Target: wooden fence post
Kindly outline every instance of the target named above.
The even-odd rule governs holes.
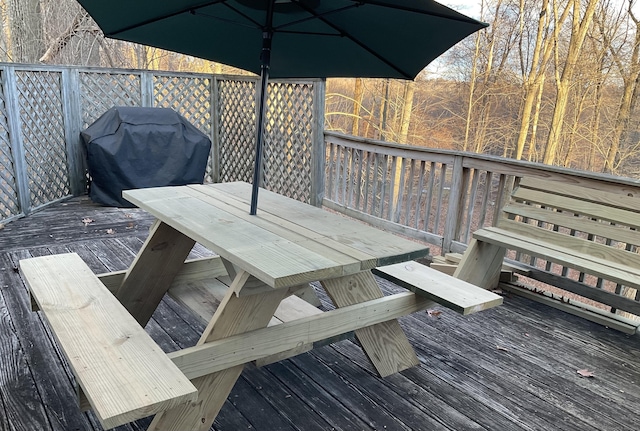
[[[212,144],[211,151],[211,172],[212,182],[216,183],[220,182],[220,137],[219,133],[220,127],[220,119],[221,111],[218,106],[219,96],[219,83],[220,77],[214,74],[211,81],[210,104],[212,122],[211,133],[211,140]]]
[[[4,81],[3,85],[9,132],[9,137],[13,159],[14,177],[16,185],[20,212],[25,215],[29,214],[31,209],[30,200],[30,193],[28,183],[27,168],[24,150],[20,120],[20,111],[17,88],[15,68],[11,66],[7,66],[4,70],[3,77]]]
[[[326,84],[326,80],[320,80],[313,83],[313,120],[312,151],[311,174],[310,204],[319,207],[321,206],[324,198],[325,184],[326,146],[324,136],[325,102]]]
[[[446,221],[443,238],[442,254],[451,252],[452,242],[458,237],[460,230],[461,216],[460,218],[462,204],[465,198],[466,188],[465,174],[463,166],[463,156],[455,156],[453,166]]]
[[[69,174],[70,191],[75,197],[84,194],[86,190],[86,163],[85,152],[80,137],[82,125],[80,102],[79,73],[78,69],[66,68],[62,72],[62,91],[63,117]]]

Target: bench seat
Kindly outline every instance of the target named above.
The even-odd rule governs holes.
[[[470,314],[502,304],[503,298],[499,295],[416,262],[405,262],[391,265],[379,267],[372,270],[375,274],[400,286],[412,291],[417,295],[422,296],[464,315]]]
[[[76,380],[104,428],[109,429],[165,410],[180,404],[197,400],[197,390],[76,253],[70,253],[20,260],[20,269],[32,296],[48,323],[75,376]]]
[[[516,252],[515,259],[520,261],[519,254],[529,255],[528,262],[521,261],[529,270],[528,277],[609,306],[616,311],[640,315],[640,304],[638,292],[640,288],[640,256],[637,252],[640,241],[640,199],[628,190],[600,190],[581,185],[530,177],[522,177],[496,219],[495,226],[482,228],[476,231],[453,276],[487,289],[495,288],[498,284],[499,272],[508,249]]]

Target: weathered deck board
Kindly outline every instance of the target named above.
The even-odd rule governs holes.
[[[423,313],[400,319],[423,365],[380,380],[361,350],[349,340],[261,368],[248,366],[213,425],[216,431],[235,431],[243,429],[300,431],[329,430],[419,430],[640,430],[640,418],[634,413],[640,410],[640,336],[628,336],[519,297],[506,297],[504,305],[469,316],[461,316],[444,308],[438,317]],[[91,412],[81,413],[75,406],[75,396],[69,370],[61,361],[49,331],[38,315],[29,311],[29,296],[13,268],[18,258],[76,251],[96,274],[123,269],[132,261],[151,224],[151,218],[137,211],[98,207],[80,198],[11,223],[0,234],[0,345],[0,431],[29,430],[61,430],[96,431],[102,429]],[[196,344],[203,323],[170,298],[165,298],[145,329],[166,352]],[[150,418],[121,427],[117,431],[144,430]],[[196,245],[190,257],[204,257],[208,251]],[[581,378],[576,370],[585,369],[595,372],[595,378]],[[85,229],[81,219],[86,216],[96,220]],[[333,308],[320,290],[325,309]],[[137,228],[126,229],[133,217]],[[386,291],[398,291],[396,287],[387,284]],[[114,235],[105,231],[115,225]],[[135,217],[123,216],[132,211]]]

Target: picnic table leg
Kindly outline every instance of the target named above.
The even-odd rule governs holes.
[[[504,257],[506,252],[505,248],[501,246],[480,241],[473,239],[470,243],[461,260],[453,276],[457,278],[486,289],[495,289],[498,284]]]
[[[171,284],[176,274],[182,269],[184,262],[194,245],[195,241],[162,222],[156,221],[151,230],[147,239],[130,267],[127,271],[121,284],[115,295],[141,326],[145,327],[154,312]]]
[[[357,330],[355,333],[366,354],[380,375],[384,377],[414,366],[420,364],[416,354],[397,320],[392,320]],[[364,271],[356,274],[323,281],[321,283],[336,306],[342,307],[374,299],[384,297],[371,271]]]
[[[272,289],[251,295],[240,296],[236,294],[249,279],[249,274],[241,270],[236,276],[232,284],[201,337],[198,345],[267,326],[275,311],[282,300],[287,294],[287,289]],[[215,418],[222,407],[245,365],[238,365],[191,381],[198,390],[198,401],[182,405],[166,411],[155,416],[147,431],[205,431],[209,430]]]

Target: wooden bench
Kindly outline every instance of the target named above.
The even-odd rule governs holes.
[[[423,297],[463,314],[469,314],[501,304],[502,297],[473,285],[434,270],[416,262],[411,261],[372,269],[374,274],[391,281]],[[171,297],[194,312],[205,324],[210,320],[229,287],[230,281],[226,275],[226,271],[220,257],[212,257],[187,261],[182,269],[176,276],[168,292]],[[298,295],[302,292],[295,290],[281,302],[269,324],[271,327],[303,318],[311,319],[323,312]],[[253,362],[258,366],[262,366],[306,352],[323,345],[352,337],[352,331],[309,343],[301,343],[296,348],[261,358]],[[97,276],[111,290],[115,290],[124,276],[125,271],[114,272]]]
[[[197,390],[168,357],[82,260],[76,253],[31,258],[20,261],[20,268],[34,301],[42,312],[67,360],[80,387],[104,428],[109,429],[197,399]]]
[[[625,288],[640,289],[640,256],[634,250],[640,241],[640,199],[622,194],[592,189],[575,184],[531,178],[522,178],[504,207],[495,227],[483,228],[473,233],[473,238],[453,276],[490,290],[496,286],[506,250],[512,250],[546,260],[546,268],[541,268],[531,264],[531,277],[563,289],[640,316],[640,302],[615,292],[616,288],[602,288],[602,279],[618,285],[616,290],[624,292]],[[576,276],[568,278],[566,268],[561,275],[551,270],[551,262],[574,270]],[[589,284],[585,274],[591,275]]]
[[[417,295],[428,298],[435,302],[461,314],[466,315],[491,308],[502,304],[504,298],[494,293],[419,263],[411,261],[380,267],[371,270],[375,274],[400,286],[412,291]]]

